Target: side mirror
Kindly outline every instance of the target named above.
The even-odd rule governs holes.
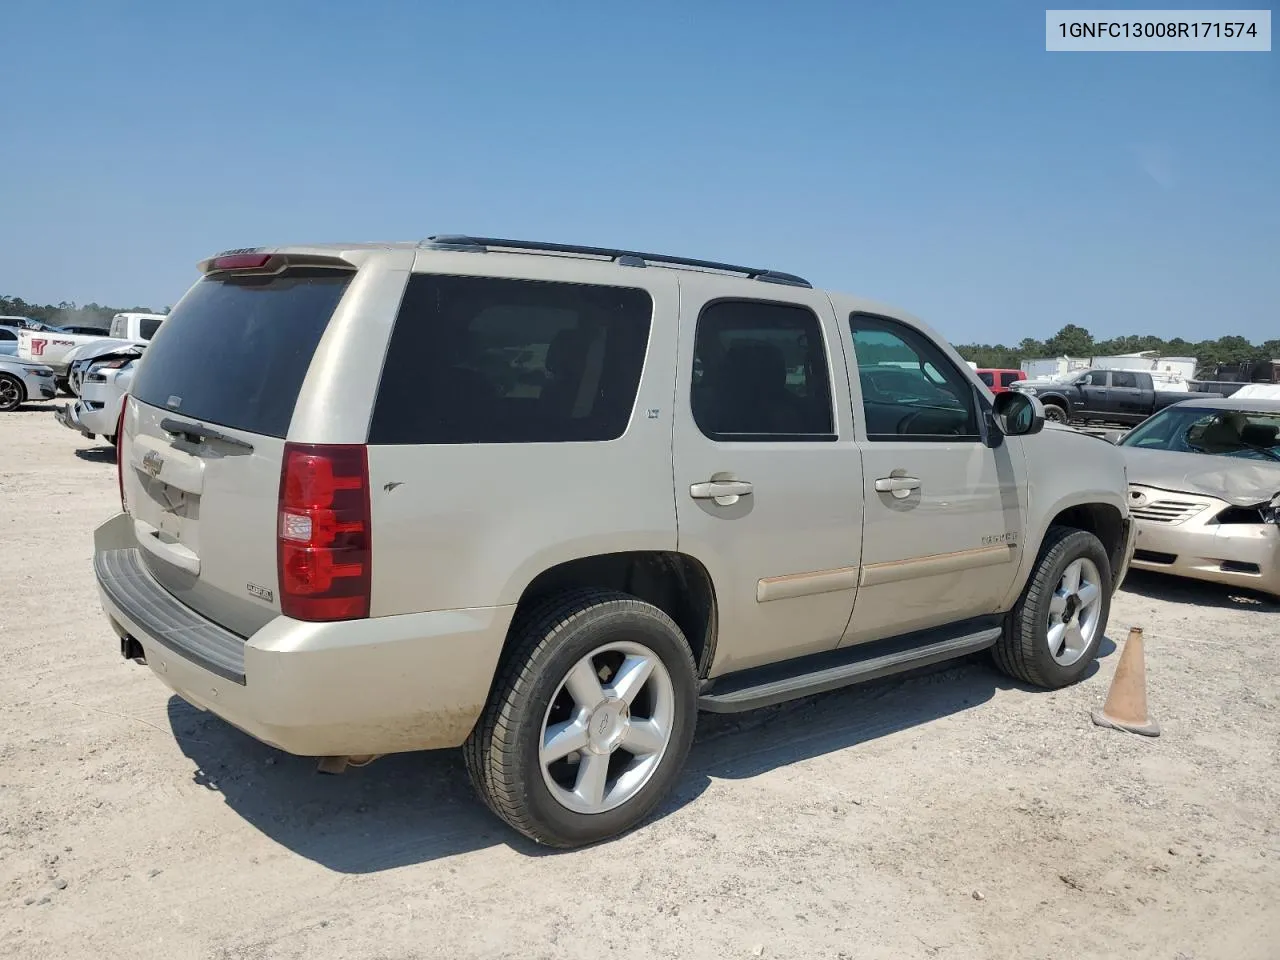
[[[1001,393],[994,398],[993,411],[998,426],[1006,436],[1025,436],[1037,433],[1043,429],[1045,420],[1043,405],[1038,398],[1029,394],[1011,390]]]

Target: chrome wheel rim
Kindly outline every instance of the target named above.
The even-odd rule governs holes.
[[[20,395],[17,384],[12,380],[5,378],[0,378],[0,409],[10,409],[19,405],[20,399]]]
[[[559,804],[579,814],[600,814],[624,804],[642,790],[659,767],[670,742],[675,720],[675,691],[670,675],[657,653],[635,642],[615,642],[600,647],[578,661],[561,681],[544,715],[539,742],[539,764],[546,787]]]
[[[1098,568],[1090,559],[1081,557],[1075,560],[1066,567],[1050,602],[1046,635],[1049,650],[1055,662],[1064,667],[1071,666],[1080,660],[1092,644],[1100,625],[1103,594],[1102,581]]]

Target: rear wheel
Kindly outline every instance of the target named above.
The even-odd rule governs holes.
[[[1081,680],[1094,660],[1108,621],[1112,575],[1108,556],[1101,542],[1091,532],[1065,527],[1051,527],[1044,541],[1034,571],[1015,608],[1008,616],[1004,633],[993,649],[994,660],[1003,671],[1026,683],[1045,688],[1059,688]]]
[[[696,670],[688,644],[677,626],[659,609],[624,593],[586,590],[552,599],[513,625],[513,645],[499,671],[485,712],[464,749],[471,781],[492,811],[515,829],[538,842],[565,848],[596,842],[629,830],[645,818],[672,788],[688,753],[696,718]]]
[[[1058,423],[1068,423],[1068,412],[1062,406],[1052,403],[1047,403],[1043,405],[1044,407],[1044,415],[1046,420]]]
[[[11,375],[0,373],[0,411],[10,411],[15,410],[23,403],[26,398],[25,388],[21,381]]]

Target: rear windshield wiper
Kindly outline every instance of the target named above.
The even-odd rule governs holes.
[[[192,441],[204,440],[202,441],[216,440],[250,452],[254,449],[252,444],[201,424],[178,420],[171,418],[164,418],[160,424],[160,428],[167,433],[183,436]]]

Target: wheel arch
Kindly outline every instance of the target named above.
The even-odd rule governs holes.
[[[1046,537],[1051,527],[1062,526],[1088,531],[1100,540],[1111,564],[1112,589],[1118,586],[1119,576],[1124,570],[1131,522],[1123,499],[1113,492],[1100,490],[1065,497],[1044,513],[1045,522],[1028,540],[1019,565],[1018,575],[1004,606],[1009,609],[1024,589],[1036,566]]]
[[[521,614],[550,596],[582,588],[611,589],[632,595],[663,610],[679,627],[689,643],[700,678],[705,678],[714,659],[717,633],[717,603],[713,581],[705,566],[690,554],[665,550],[635,550],[583,556],[560,562],[541,571],[524,588],[517,603],[513,624],[521,620]],[[504,644],[504,656],[512,644],[515,632],[512,628]]]
[[[1037,394],[1037,398],[1041,401],[1042,405],[1054,405],[1062,408],[1069,414],[1071,411],[1071,404],[1068,398],[1063,394],[1055,392]]]

